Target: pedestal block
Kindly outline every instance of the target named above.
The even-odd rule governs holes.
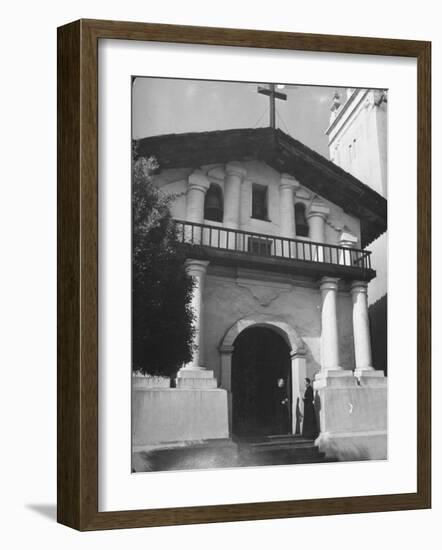
[[[207,389],[213,389],[217,388],[217,381],[212,370],[202,369],[196,369],[189,367],[180,370],[177,374],[176,383],[176,388],[192,388],[196,389],[200,388]]]
[[[368,376],[358,381],[351,371],[340,371],[336,373],[325,373],[314,381],[315,406],[319,421],[320,434],[315,443],[319,446],[320,451],[325,452],[327,457],[334,458],[341,461],[366,460],[378,460],[387,459],[387,379],[382,375]]]

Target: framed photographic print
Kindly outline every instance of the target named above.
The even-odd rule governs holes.
[[[58,30],[58,521],[79,530],[89,530],[426,508],[431,507],[430,444],[430,42],[87,20],[79,20]]]

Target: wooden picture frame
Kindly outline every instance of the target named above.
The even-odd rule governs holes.
[[[431,46],[430,42],[371,38],[168,25],[112,21],[80,20],[58,28],[58,460],[58,522],[83,531],[90,530],[233,521],[427,508],[431,507],[431,417],[430,326],[430,257],[431,81]],[[340,53],[411,57],[417,59],[418,75],[418,193],[417,197],[418,225],[417,263],[418,269],[418,323],[417,336],[418,346],[417,407],[419,420],[417,435],[417,493],[411,493],[222,505],[107,512],[98,512],[98,184],[98,39],[131,40]]]

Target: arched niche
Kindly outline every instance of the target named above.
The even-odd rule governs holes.
[[[217,184],[211,183],[206,193],[204,203],[204,219],[210,221],[223,222],[224,209],[223,204],[223,193],[221,187]]]

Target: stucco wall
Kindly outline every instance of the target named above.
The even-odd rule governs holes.
[[[249,231],[271,235],[280,235],[280,185],[281,175],[262,161],[245,161],[240,163],[247,171],[247,175],[241,185],[240,230]],[[339,244],[340,232],[344,226],[360,240],[360,224],[359,220],[345,213],[340,207],[302,187],[302,181],[300,181],[301,186],[297,192],[294,202],[302,202],[306,205],[307,211],[313,199],[318,200],[331,210],[326,221],[325,237],[327,244]],[[192,170],[188,168],[165,170],[154,177],[154,183],[165,192],[176,194],[171,206],[172,215],[176,218],[186,220],[186,194],[188,177]],[[268,221],[251,218],[252,208],[252,187],[254,183],[268,186]],[[225,174],[223,165],[201,167],[208,177],[210,182],[218,185],[223,191]],[[211,221],[205,222],[217,226],[224,225]],[[300,238],[294,234],[293,238]]]
[[[236,321],[253,314],[274,316],[293,327],[303,341],[307,349],[307,376],[312,377],[320,368],[321,363],[320,348],[321,322],[321,297],[318,284],[311,281],[294,279],[289,276],[209,266],[203,295],[205,336],[204,341],[204,361],[207,367],[214,370],[219,381],[220,375],[221,359],[219,348],[227,332]],[[354,369],[354,358],[351,297],[345,288],[338,295],[338,318],[341,366],[347,369]]]

